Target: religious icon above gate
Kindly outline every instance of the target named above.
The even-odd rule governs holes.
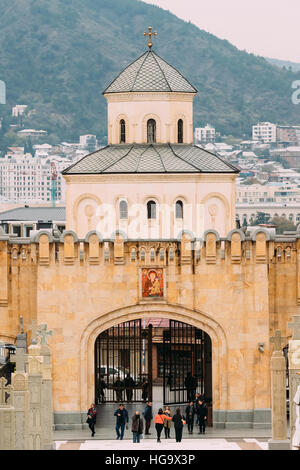
[[[142,298],[155,298],[164,296],[163,273],[163,269],[156,269],[152,268],[146,269],[146,268],[142,270]]]

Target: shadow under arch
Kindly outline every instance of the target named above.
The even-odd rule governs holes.
[[[213,407],[216,410],[226,410],[228,403],[228,365],[227,342],[225,333],[221,325],[212,316],[201,311],[184,307],[179,305],[158,303],[151,303],[144,304],[138,304],[107,312],[102,315],[95,318],[88,323],[81,336],[80,345],[80,403],[81,411],[88,409],[88,405],[94,401],[94,387],[95,383],[94,372],[94,348],[95,342],[100,333],[114,326],[127,321],[146,318],[165,318],[179,321],[193,326],[206,332],[210,337],[212,344],[212,373]]]

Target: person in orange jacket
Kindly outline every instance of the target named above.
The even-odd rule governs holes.
[[[160,438],[162,430],[163,430],[165,420],[172,420],[172,417],[165,414],[164,413],[162,409],[163,408],[160,408],[157,415],[155,417],[155,421],[154,419],[155,426],[157,433],[157,442],[161,442]]]

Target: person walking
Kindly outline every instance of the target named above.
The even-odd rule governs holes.
[[[198,415],[199,429],[199,434],[205,434],[206,423],[208,414],[208,410],[206,405],[203,400],[204,399],[200,399],[199,401],[198,399],[198,404],[196,409],[197,417]]]
[[[193,434],[193,430],[195,413],[195,408],[194,403],[192,400],[188,406],[187,406],[185,411],[186,415],[186,420],[189,434]]]
[[[91,404],[91,405],[87,413],[87,422],[92,433],[91,437],[94,437],[95,433],[95,428],[97,411],[95,405],[96,404]]]
[[[149,432],[151,424],[152,418],[153,420],[152,407],[152,402],[148,402],[143,414],[144,415],[145,423],[145,435],[150,435],[151,433]]]
[[[161,442],[160,438],[162,430],[163,430],[164,426],[164,420],[172,420],[172,417],[169,416],[165,414],[164,413],[162,408],[160,408],[155,418],[154,423],[155,421],[155,426],[157,433],[157,442]]]
[[[194,406],[196,417],[196,423],[194,424],[199,425],[198,416],[196,412],[196,410],[198,403],[199,399],[201,398],[199,393],[197,392],[195,395],[194,402]]]
[[[117,439],[123,440],[124,435],[125,425],[128,425],[128,421],[129,421],[128,417],[128,413],[123,404],[120,404],[118,409],[115,411],[114,416],[116,416],[116,428],[115,426],[117,438],[115,439],[119,440]]]
[[[133,443],[140,443],[140,438],[143,433],[143,421],[140,415],[140,411],[136,411],[135,415],[133,415],[132,420],[132,427],[133,439]]]
[[[172,421],[170,420],[165,419],[164,421],[164,425],[165,437],[166,439],[170,438],[170,430],[172,426]],[[172,415],[170,407],[167,405],[165,408],[164,412],[167,416],[172,417]]]
[[[186,425],[185,418],[182,414],[181,416],[180,408],[177,408],[172,420],[174,422],[174,426],[175,432],[176,442],[181,442],[182,438],[183,426],[185,423]]]
[[[126,392],[127,402],[131,402],[132,401],[133,393],[133,388],[135,387],[135,383],[133,379],[130,375],[131,374],[127,374],[126,378],[124,380],[124,384]]]

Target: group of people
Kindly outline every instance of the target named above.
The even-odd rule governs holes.
[[[174,427],[176,442],[181,442],[184,425],[187,425],[189,434],[193,434],[195,419],[196,417],[196,423],[199,427],[199,434],[205,434],[206,425],[208,416],[208,409],[204,399],[199,394],[195,394],[195,398],[187,405],[184,416],[178,407],[173,415],[169,406],[165,406],[165,409],[160,408],[154,419],[155,428],[157,436],[157,442],[161,442],[161,435],[164,429],[165,438],[168,439],[171,437],[171,428]],[[139,443],[143,436],[144,430],[144,420],[145,422],[145,435],[150,435],[150,429],[153,418],[152,406],[152,402],[148,402],[142,415],[137,410],[132,417],[132,424],[131,428],[134,443]],[[123,440],[124,436],[125,430],[129,428],[129,416],[124,404],[120,403],[119,408],[113,413],[116,418],[115,432],[116,431],[116,440]],[[98,411],[93,403],[88,411],[87,422],[92,433],[92,438],[95,434],[96,415]]]
[[[115,390],[117,402],[123,402],[124,396],[124,390],[126,394],[126,398],[127,402],[131,402],[133,399],[133,391],[136,387],[136,384],[133,378],[128,373],[123,381],[118,375],[113,385],[113,389]],[[100,377],[98,392],[98,397],[99,403],[105,403],[105,388],[107,388],[107,385],[104,380],[103,376]],[[142,393],[142,399],[145,403],[149,396],[150,386],[149,381],[144,377],[140,386]]]

